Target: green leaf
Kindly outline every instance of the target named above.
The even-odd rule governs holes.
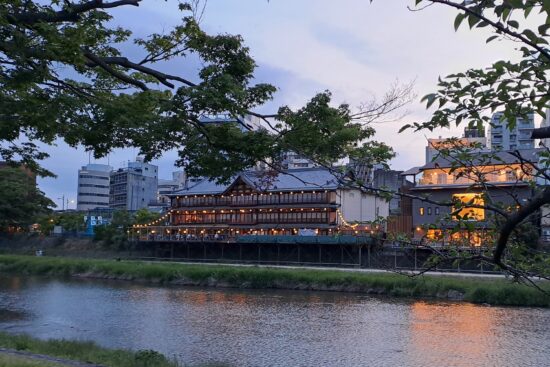
[[[455,18],[454,23],[454,28],[456,32],[460,26],[462,22],[466,16],[465,14],[459,13]]]

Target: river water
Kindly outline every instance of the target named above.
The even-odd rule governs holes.
[[[19,277],[0,277],[0,330],[16,333],[27,333],[38,338],[63,338],[95,341],[103,346],[114,348],[153,349],[184,363],[225,362],[234,366],[550,366],[550,309],[488,307],[462,303],[405,301],[351,294],[317,292],[228,290],[173,287],[155,287],[122,282],[74,280],[70,281]]]

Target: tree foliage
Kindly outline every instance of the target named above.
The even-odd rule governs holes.
[[[378,105],[366,103],[367,109],[354,116],[347,106],[330,107],[330,93],[319,93],[306,107],[295,112],[285,106],[268,118],[251,110],[269,100],[276,88],[268,84],[253,84],[253,75],[256,65],[240,36],[224,34],[210,35],[202,30],[195,16],[197,1],[180,3],[181,23],[163,33],[155,33],[143,38],[137,37],[129,27],[116,26],[111,9],[138,7],[141,0],[101,1],[97,0],[51,1],[14,0],[0,3],[0,114],[2,121],[0,132],[0,155],[8,160],[19,160],[43,174],[49,173],[39,169],[37,161],[48,156],[38,149],[37,142],[51,144],[58,138],[73,146],[83,146],[100,158],[115,148],[137,147],[147,160],[157,158],[165,151],[174,149],[180,152],[179,164],[189,169],[191,174],[205,175],[225,181],[236,172],[254,165],[259,161],[267,161],[276,166],[283,150],[290,149],[310,154],[323,162],[333,162],[362,144],[365,138],[372,137],[372,130],[353,121],[376,119],[410,101],[410,88],[393,88]],[[201,117],[226,114],[239,121],[235,124],[205,124]],[[252,131],[241,120],[247,114],[264,120],[266,128]],[[175,62],[183,72],[171,75],[163,71],[167,62]],[[131,58],[122,51],[130,45],[139,51]],[[189,71],[189,66],[198,60],[201,66],[197,72]],[[136,16],[145,15],[135,9]],[[364,149],[355,153],[369,153]]]
[[[26,230],[28,226],[34,223],[38,217],[50,211],[50,207],[55,207],[55,204],[49,199],[38,189],[34,178],[29,172],[22,168],[10,167],[3,167],[0,171],[0,231],[8,230],[9,228]]]

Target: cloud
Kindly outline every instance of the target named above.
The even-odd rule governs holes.
[[[279,87],[274,100],[258,110],[273,113],[281,104],[299,108],[318,92],[328,89],[332,91],[335,103],[348,102],[353,106],[375,95],[381,96],[396,78],[402,81],[417,80],[416,89],[420,97],[436,89],[437,77],[472,67],[481,67],[497,60],[518,57],[512,45],[505,42],[486,44],[487,30],[453,30],[453,22],[456,12],[446,7],[434,6],[419,12],[412,12],[406,9],[415,1],[389,0],[335,2],[331,0],[260,1],[254,0],[209,0],[202,25],[208,32],[241,34],[258,64],[255,82],[269,82]],[[378,125],[376,138],[393,146],[399,155],[392,163],[395,168],[404,169],[423,163],[426,137],[448,136],[460,134],[462,129],[439,130],[427,135],[409,132],[397,134],[403,124],[429,118],[430,114],[418,100],[409,107],[411,113],[399,121]],[[143,2],[140,7],[115,11],[115,24],[128,25],[142,35],[165,30],[178,23],[182,15],[177,9],[177,2],[158,1]],[[88,162],[86,153],[60,144],[57,148],[48,149],[52,156],[45,165],[59,175],[57,180],[40,180],[41,188],[52,197],[56,197],[63,193],[76,195],[77,169]],[[163,68],[167,71],[194,75],[200,65],[194,59],[184,63],[172,62]],[[169,177],[177,153],[169,152],[158,161],[161,177]],[[114,151],[110,156],[110,164],[117,167],[122,163],[135,157],[135,149]]]

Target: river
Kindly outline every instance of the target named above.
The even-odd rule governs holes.
[[[490,307],[461,303],[395,300],[355,294],[264,290],[256,291],[244,290],[161,287],[111,281],[63,280],[16,277],[0,277],[0,330],[15,333],[27,333],[38,338],[62,338],[94,341],[103,346],[112,348],[153,349],[184,363],[223,362],[238,366],[550,366],[550,309]]]

